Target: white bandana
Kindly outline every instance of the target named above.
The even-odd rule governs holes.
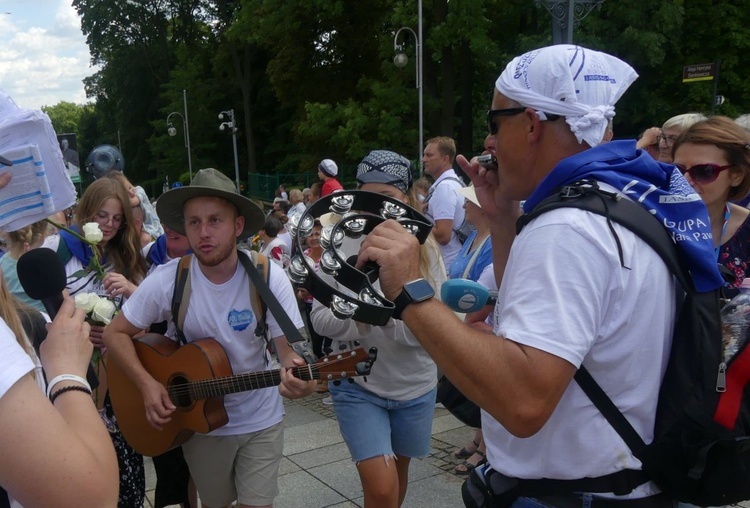
[[[564,116],[579,142],[585,141],[592,147],[601,143],[609,120],[615,116],[614,105],[617,101],[638,76],[631,66],[619,59],[607,54],[572,45],[555,45],[532,51],[513,59],[496,81],[496,88],[500,93],[524,106],[534,108],[541,112]]]

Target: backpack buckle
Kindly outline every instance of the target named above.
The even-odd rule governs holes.
[[[599,190],[599,186],[595,181],[587,180],[583,180],[564,186],[560,189],[560,196],[563,200],[570,199],[576,199],[591,191]]]

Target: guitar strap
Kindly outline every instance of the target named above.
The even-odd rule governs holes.
[[[238,258],[247,272],[251,282],[249,285],[251,306],[258,322],[254,335],[262,337],[268,343],[268,329],[265,317],[269,308],[279,324],[293,350],[308,363],[314,363],[316,359],[306,338],[306,330],[296,328],[268,286],[270,271],[268,265],[269,261],[267,257],[255,251],[249,251],[249,258],[238,250]],[[189,266],[192,255],[185,255],[178,264],[172,302],[172,314],[177,337],[181,344],[185,344],[186,340],[183,331],[183,327],[191,290]]]
[[[317,359],[311,348],[311,343],[307,340],[305,327],[298,329],[292,322],[288,315],[268,286],[269,274],[267,257],[251,251],[251,258],[265,259],[265,263],[256,262],[254,263],[239,252],[239,257],[251,280],[251,291],[254,286],[262,300],[276,319],[292,349],[309,364],[315,363]],[[265,277],[261,276],[262,270],[266,271]]]

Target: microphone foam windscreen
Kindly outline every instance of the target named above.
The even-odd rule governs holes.
[[[25,253],[18,260],[17,269],[19,281],[27,294],[32,299],[39,300],[61,294],[66,285],[65,267],[55,251],[47,248],[36,248]]]

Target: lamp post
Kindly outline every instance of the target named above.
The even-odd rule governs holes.
[[[234,160],[237,191],[240,193],[240,185],[237,146],[236,134],[237,130],[235,122],[234,109],[220,112],[218,118],[221,120],[227,119],[228,120],[220,124],[219,129],[223,131],[228,128],[231,130],[233,141]]]
[[[394,35],[394,50],[396,54],[394,57],[394,63],[397,67],[402,68],[408,64],[408,57],[403,51],[403,46],[398,43],[398,37],[401,32],[405,30],[411,33],[416,42],[416,88],[418,89],[419,115],[419,123],[418,127],[419,135],[419,145],[417,155],[417,159],[420,169],[420,177],[423,173],[421,161],[422,153],[424,147],[423,132],[423,55],[422,38],[423,34],[422,21],[422,0],[418,1],[418,33],[415,33],[413,29],[406,27],[399,28]]]
[[[540,0],[536,0],[536,5],[545,7],[553,18],[553,44],[573,44],[573,31],[587,15],[595,8],[600,8],[604,0],[562,0],[556,1]]]
[[[189,171],[189,178],[192,183],[192,167],[191,156],[190,141],[188,119],[186,95],[186,91],[183,89],[183,97],[184,115],[178,112],[170,112],[167,118],[167,132],[172,137],[176,135],[176,129],[170,121],[170,118],[174,115],[179,116],[183,122],[184,143],[187,150],[187,155]]]

